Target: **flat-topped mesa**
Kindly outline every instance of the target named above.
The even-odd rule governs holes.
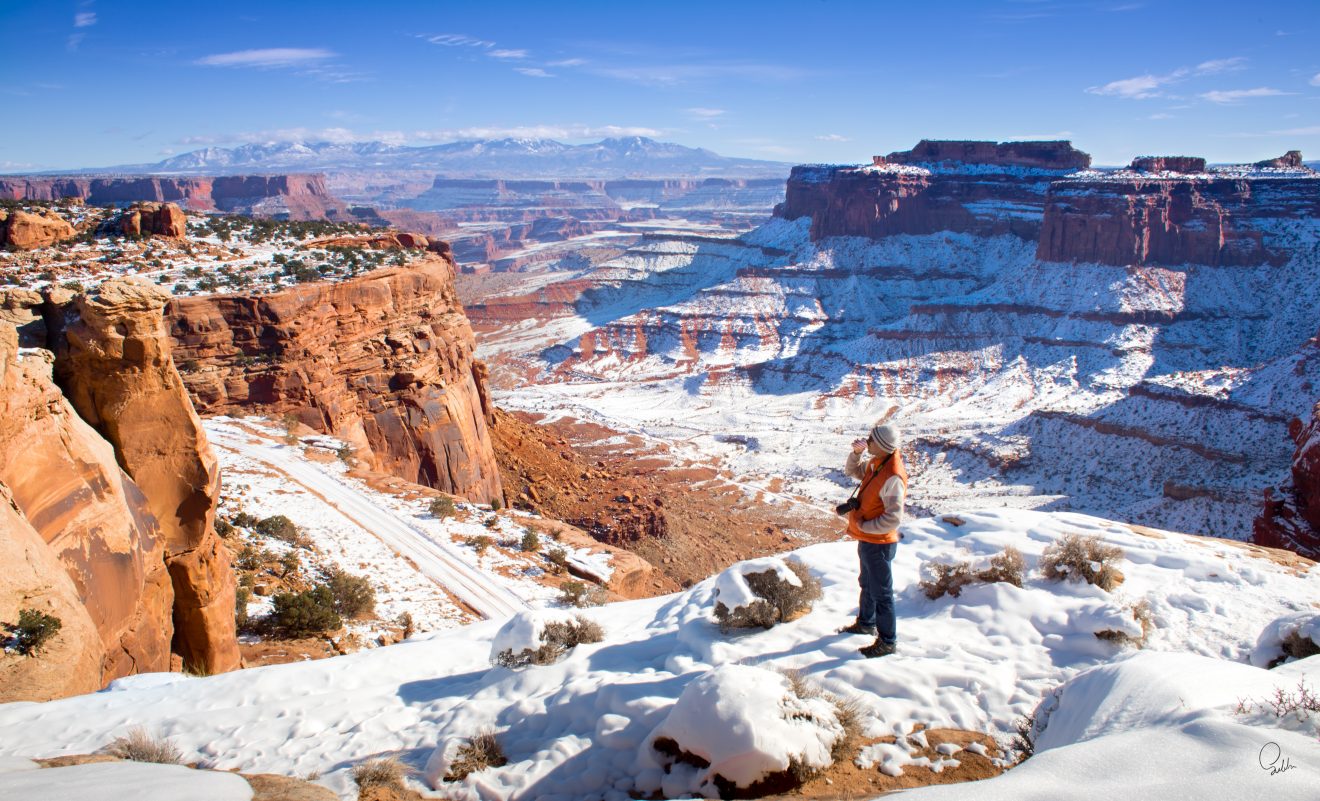
[[[1171,172],[1178,173],[1204,173],[1207,168],[1206,159],[1201,157],[1179,156],[1145,156],[1136,158],[1131,162],[1130,169],[1134,171],[1153,173]]]
[[[876,238],[899,234],[928,234],[945,231],[984,236],[1010,234],[1033,241],[1038,237],[1049,180],[1089,166],[1091,157],[1065,141],[995,143],[924,140],[911,150],[874,158],[874,164],[860,167],[812,165],[794,167],[787,184],[785,202],[776,207],[775,215],[789,219],[812,217],[811,236],[816,240],[831,236],[858,236]]]
[[[873,163],[877,166],[888,164],[919,165],[949,163],[1071,171],[1090,168],[1091,162],[1090,155],[1073,147],[1069,140],[999,142],[970,140],[923,140],[909,151],[897,151],[884,156],[873,156]]]
[[[1087,172],[1055,179],[1050,185],[1036,256],[1043,261],[1138,265],[1165,265],[1254,266],[1283,264],[1292,256],[1276,233],[1279,221],[1303,221],[1320,216],[1320,175],[1302,165],[1300,152],[1294,150],[1285,156],[1252,165],[1208,166],[1204,158],[1183,156],[1139,157],[1126,169],[1107,173]]]
[[[211,177],[163,177],[159,176],[83,177],[19,176],[0,177],[0,200],[52,201],[67,198],[75,198],[92,205],[122,206],[140,202],[162,203],[171,202],[193,211],[218,211],[301,220],[322,219],[353,219],[353,214],[347,205],[329,192],[322,174],[291,173],[272,175],[246,175]]]
[[[312,428],[348,440],[360,461],[386,473],[484,503],[503,496],[487,423],[491,413],[486,396],[484,366],[474,358],[475,338],[454,290],[454,265],[442,243],[429,243],[430,251],[405,266],[380,269],[341,283],[320,282],[296,286],[271,294],[176,297],[165,311],[179,363],[188,365],[182,376],[197,407],[203,414],[246,414],[291,415]]]

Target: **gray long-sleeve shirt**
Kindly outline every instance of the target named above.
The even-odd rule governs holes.
[[[903,481],[897,476],[891,476],[880,489],[880,497],[885,507],[885,513],[871,520],[859,522],[859,526],[864,534],[880,535],[895,530],[902,519],[905,496],[905,487]],[[845,474],[860,480],[864,477],[866,463],[870,461],[869,455],[864,461],[863,455],[854,451],[849,453],[845,465]]]

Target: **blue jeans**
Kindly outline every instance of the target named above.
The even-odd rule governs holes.
[[[897,543],[877,544],[858,542],[858,550],[860,569],[859,577],[860,595],[857,622],[864,626],[876,626],[879,641],[892,644],[896,642],[896,619],[894,604],[891,564],[897,549]]]

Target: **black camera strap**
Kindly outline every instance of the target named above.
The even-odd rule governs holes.
[[[881,470],[889,460],[893,458],[895,452],[891,452],[871,474],[868,478],[857,487],[849,497],[849,499],[857,498],[864,492],[866,488],[875,477],[878,476]]]

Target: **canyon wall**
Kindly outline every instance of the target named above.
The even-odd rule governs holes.
[[[75,198],[94,205],[125,205],[137,202],[174,202],[190,210],[212,211],[303,220],[321,219],[338,220],[354,220],[354,214],[345,203],[332,195],[326,187],[324,176],[319,174],[287,174],[209,177],[72,177],[20,176],[0,177],[0,199],[43,201]]]
[[[1267,490],[1261,515],[1256,519],[1253,530],[1253,541],[1258,544],[1291,550],[1312,559],[1320,558],[1320,404],[1313,409],[1309,421],[1293,420],[1289,430],[1296,445],[1288,481],[1280,486]]]
[[[172,361],[162,313],[168,294],[139,278],[109,280],[89,294],[8,290],[0,294],[0,336],[4,389],[0,404],[0,492],[13,502],[3,522],[13,540],[6,546],[34,554],[33,531],[50,552],[33,558],[0,592],[0,612],[27,605],[39,597],[65,623],[50,652],[68,655],[75,673],[41,675],[42,659],[0,669],[17,671],[15,698],[52,697],[99,688],[112,679],[131,674],[185,668],[214,674],[240,667],[234,624],[235,585],[227,554],[212,528],[219,481],[215,460]],[[53,563],[72,582],[75,605],[50,567]],[[85,638],[85,620],[97,634],[95,643]]]
[[[445,253],[431,253],[407,266],[384,269],[341,283],[308,284],[269,295],[216,295],[173,299],[166,312],[177,361],[186,366],[183,376],[197,409],[204,414],[246,414],[291,415],[314,429],[347,439],[356,449],[356,457],[384,472],[481,502],[502,497],[500,479],[490,442],[484,368],[473,356],[476,340],[454,292],[454,264]]]

